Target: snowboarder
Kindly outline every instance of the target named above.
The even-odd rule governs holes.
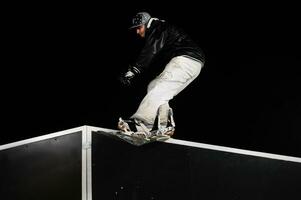
[[[119,119],[118,128],[122,130],[140,134],[144,137],[150,137],[154,134],[171,135],[174,133],[175,125],[173,121],[172,110],[169,105],[169,101],[190,84],[199,74],[205,62],[205,57],[203,52],[199,46],[182,30],[177,27],[157,18],[153,18],[148,12],[139,12],[133,17],[130,29],[134,29],[139,36],[145,41],[144,46],[136,60],[120,78],[121,82],[125,85],[130,85],[135,77],[142,75],[150,67],[153,60],[157,57],[168,59],[168,63],[164,65],[164,69],[148,84],[147,93],[141,102],[136,112],[127,120]]]

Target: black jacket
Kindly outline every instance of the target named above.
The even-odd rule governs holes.
[[[167,23],[167,22],[156,19],[151,22],[151,26],[146,29],[145,38],[145,44],[138,57],[133,65],[137,69],[141,72],[147,69],[155,58],[159,56],[162,58],[169,60],[176,56],[182,56],[186,55],[204,63],[205,61],[205,57],[203,52],[199,46],[194,42],[192,40],[186,33],[180,29],[174,26]]]

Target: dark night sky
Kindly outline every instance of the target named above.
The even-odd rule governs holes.
[[[6,32],[8,45],[6,53],[8,60],[4,66],[2,77],[7,78],[2,85],[2,116],[5,120],[3,126],[8,127],[0,135],[1,144],[46,134],[83,125],[89,125],[108,128],[115,128],[119,116],[128,117],[134,112],[143,96],[148,79],[147,75],[130,89],[123,89],[117,80],[119,74],[135,56],[139,45],[128,28],[131,16],[142,10],[150,12],[154,17],[162,18],[183,28],[194,38],[203,49],[207,59],[205,67],[199,77],[187,88],[170,102],[173,108],[177,127],[175,138],[253,150],[297,156],[301,156],[301,120],[300,69],[301,65],[300,46],[300,35],[296,7],[292,5],[265,5],[257,3],[214,5],[204,3],[202,6],[180,5],[167,6],[147,5],[129,5],[130,9],[119,10],[114,6],[86,5],[42,5],[33,9],[16,8],[7,17]]]

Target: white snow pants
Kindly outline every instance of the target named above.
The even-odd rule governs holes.
[[[160,113],[162,109],[167,112],[169,108],[168,102],[175,96],[190,84],[199,74],[203,65],[202,63],[188,57],[182,56],[177,56],[172,59],[166,66],[162,73],[149,83],[146,96],[144,97],[137,110],[130,118],[135,118],[140,120],[149,126],[153,125],[159,108],[160,106]],[[167,114],[165,117],[161,116],[161,120],[167,120]],[[166,117],[166,119],[163,118]]]

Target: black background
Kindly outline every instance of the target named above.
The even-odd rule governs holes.
[[[301,156],[300,142],[301,138],[300,51],[300,37],[297,6],[289,3],[274,3],[266,4],[254,2],[216,4],[203,2],[191,2],[185,1],[180,4],[168,2],[162,3],[152,2],[126,3],[106,2],[106,5],[85,3],[14,5],[10,6],[4,19],[3,38],[5,43],[3,56],[5,61],[2,65],[2,120],[4,128],[0,136],[0,140],[2,144],[84,125],[88,125],[115,129],[119,117],[129,117],[136,109],[145,92],[148,79],[146,74],[135,82],[131,88],[122,88],[117,80],[118,76],[136,56],[140,43],[128,29],[131,17],[138,11],[148,11],[152,16],[167,20],[185,29],[202,48],[207,58],[205,66],[199,77],[188,87],[170,102],[173,108],[177,127],[174,138],[294,156]]]

